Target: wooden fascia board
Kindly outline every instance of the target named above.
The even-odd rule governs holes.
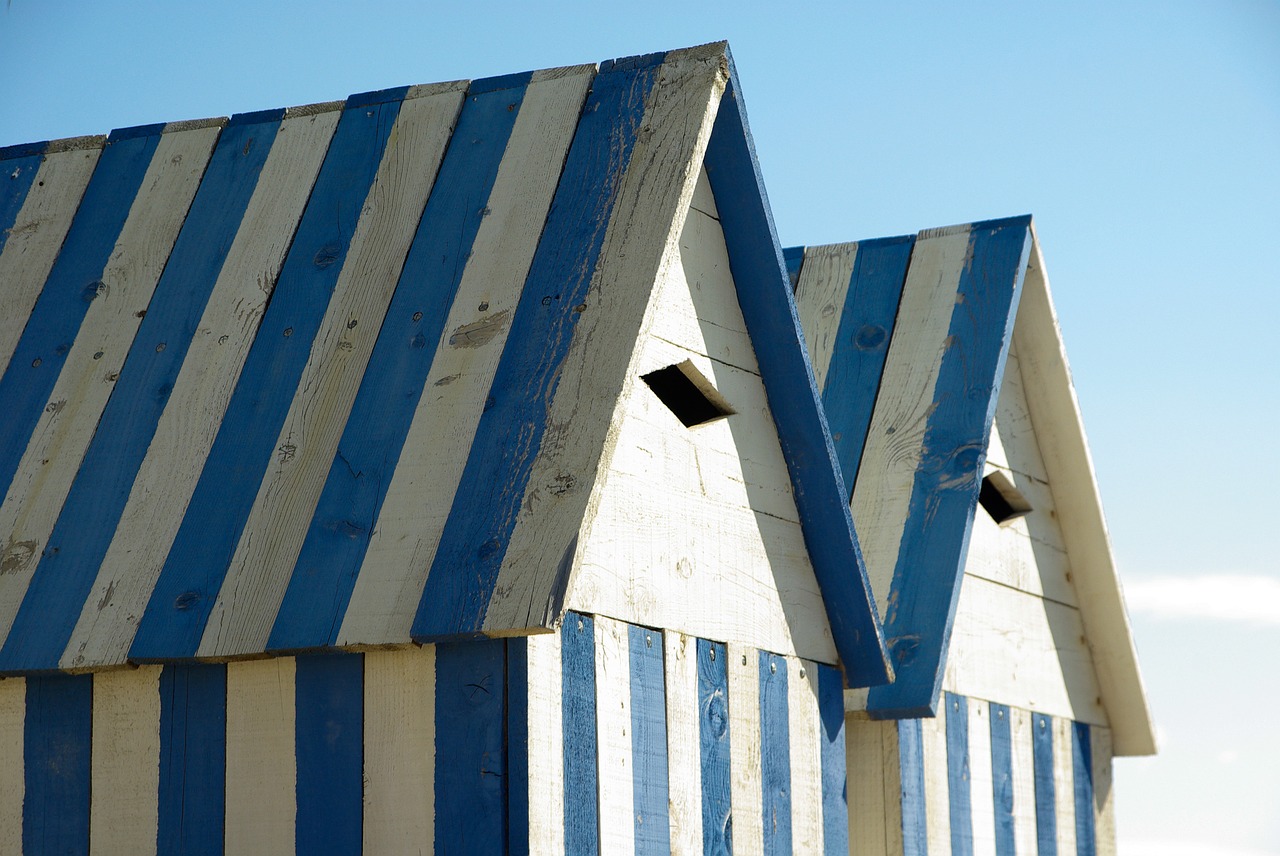
[[[889,656],[847,501],[847,494],[798,319],[794,299],[747,122],[738,77],[726,47],[729,83],[719,108],[705,163],[721,217],[733,277],[788,467],[807,548],[823,597],[834,639],[850,687],[881,686],[893,679]]]
[[[1116,755],[1148,755],[1156,753],[1154,732],[1136,652],[1078,404],[1052,300],[1042,254],[1032,226],[1033,250],[1014,336],[1025,381],[1028,407],[1046,468],[1072,570],[1081,615],[1111,727]]]

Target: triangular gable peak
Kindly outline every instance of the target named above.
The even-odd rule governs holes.
[[[894,685],[848,696],[851,709],[865,709],[874,717],[933,716],[943,690],[1113,728],[1116,754],[1147,754],[1155,748],[1135,653],[1041,256],[1029,217],[923,231],[909,236],[786,251],[817,379],[850,492],[854,516],[899,679]]]
[[[111,138],[6,149],[0,270],[6,272],[5,317],[28,320],[0,329],[0,397],[8,414],[0,438],[4,575],[0,575],[0,672],[15,673],[381,645],[545,630],[559,620],[612,443],[615,404],[636,383],[634,358],[654,288],[678,240],[704,163],[717,199],[733,211],[722,218],[727,251],[835,644],[852,682],[868,686],[887,679],[882,637],[867,588],[840,483],[806,361],[727,48],[720,44],[587,66],[364,94],[339,103],[116,131]]]

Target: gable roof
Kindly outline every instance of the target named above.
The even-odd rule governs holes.
[[[1077,404],[1031,218],[1026,216],[923,231],[915,235],[785,251],[840,464],[850,489],[850,500],[897,675],[894,684],[869,690],[865,708],[874,717],[932,716],[936,711],[995,412],[1010,346],[1016,341],[1033,429],[1041,446],[1100,687],[1119,755],[1154,752],[1152,727]]]
[[[608,449],[609,415],[625,379],[633,342],[667,245],[677,238],[703,166],[721,206],[730,263],[781,441],[807,543],[846,673],[853,686],[886,682],[887,656],[796,317],[726,44],[582,66],[361,94],[344,102],[121,130],[103,138],[0,149],[6,182],[0,201],[4,314],[23,323],[0,328],[0,476],[4,574],[0,575],[0,674],[534,632],[559,620],[589,491]]]

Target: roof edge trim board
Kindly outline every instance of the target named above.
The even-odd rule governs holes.
[[[1043,456],[1072,569],[1083,621],[1110,726],[1115,755],[1151,755],[1157,751],[1154,729],[1138,665],[1137,654],[1121,590],[1083,424],[1053,304],[1042,253],[1032,227],[1033,248],[1024,296],[1014,333],[1032,420]]]
[[[885,629],[898,678],[892,686],[873,688],[868,696],[868,711],[873,718],[935,715],[992,425],[1032,242],[1029,216],[976,224],[971,230],[939,372],[918,465],[912,483],[908,515],[885,604]]]
[[[731,268],[747,328],[754,346],[769,405],[775,416],[780,441],[788,467],[807,548],[825,602],[834,640],[850,686],[876,686],[893,679],[883,632],[876,610],[830,435],[797,316],[786,264],[783,258],[747,122],[736,69],[726,47],[729,79],[706,154],[706,167],[721,216]],[[848,566],[849,556],[854,557],[854,574]]]

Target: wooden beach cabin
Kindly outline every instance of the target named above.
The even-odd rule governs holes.
[[[818,393],[814,387],[728,51],[723,44],[583,66],[354,95],[344,101],[0,149],[0,854],[848,853],[844,689],[885,685],[892,672]]]
[[[1029,216],[849,244],[792,249],[785,252],[801,318],[896,675],[894,684],[846,692],[851,850],[852,854],[1114,854],[1111,757],[1154,753],[1153,731],[1043,261]]]

